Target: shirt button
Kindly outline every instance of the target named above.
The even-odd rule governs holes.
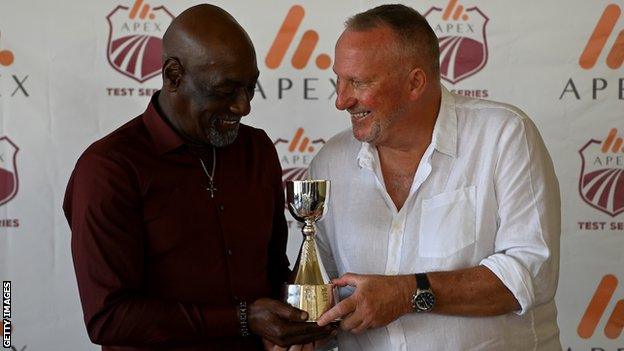
[[[219,205],[219,210],[222,211],[224,210],[224,206],[222,205],[223,204]]]
[[[227,255],[230,256],[232,255],[232,250],[230,249],[227,250]]]

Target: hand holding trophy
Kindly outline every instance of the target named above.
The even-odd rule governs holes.
[[[294,307],[308,312],[308,322],[316,322],[321,315],[335,305],[337,300],[337,294],[321,261],[315,239],[315,232],[314,223],[320,219],[326,212],[330,188],[330,182],[326,180],[300,180],[300,181],[287,181],[287,205],[290,212],[295,219],[304,224],[302,231],[304,237],[297,264],[297,271],[293,282],[285,285],[285,295],[286,302]]]

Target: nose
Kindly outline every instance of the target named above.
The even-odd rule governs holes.
[[[238,89],[238,93],[236,95],[235,99],[230,107],[230,111],[235,114],[241,116],[245,116],[249,114],[251,109],[250,105],[251,97],[247,89],[242,88]]]
[[[336,98],[335,105],[338,110],[344,110],[349,108],[356,104],[356,100],[353,95],[353,91],[348,83],[338,79],[336,86]]]

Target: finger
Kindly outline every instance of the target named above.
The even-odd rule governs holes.
[[[281,335],[285,337],[297,336],[304,335],[302,336],[315,334],[330,333],[336,329],[334,325],[320,326],[314,323],[302,322],[280,322]]]
[[[347,331],[351,331],[356,328],[363,323],[363,318],[357,311],[347,316],[341,321],[340,326],[341,329]]]
[[[296,322],[286,321],[282,319],[275,318],[272,326],[264,337],[279,346],[286,347],[297,344],[304,344],[331,334],[334,329],[332,326],[320,327],[314,323],[302,322]]]
[[[314,351],[314,343],[310,343],[303,345],[302,350],[303,351]]]
[[[264,347],[265,351],[274,351],[276,346],[270,341],[264,338],[262,340]]]
[[[272,311],[280,317],[291,321],[300,322],[305,322],[308,318],[308,313],[304,311],[295,308],[287,304],[277,301],[276,301],[271,305]]]
[[[337,319],[347,315],[351,313],[355,310],[356,305],[352,297],[349,297],[336,305],[332,308],[321,315],[317,322],[318,326],[324,326]]]
[[[293,345],[289,347],[287,351],[301,351],[302,349],[302,345]]]
[[[353,273],[347,273],[342,276],[338,278],[332,280],[332,284],[336,285],[340,287],[343,287],[347,285],[351,286],[356,287],[358,282],[360,278],[360,275]]]
[[[329,337],[333,331],[335,331],[335,326],[330,325],[322,327],[319,326],[314,323],[296,322],[285,322],[280,325],[281,333],[280,339],[286,341],[279,344],[286,345],[303,344],[311,342],[318,339]]]

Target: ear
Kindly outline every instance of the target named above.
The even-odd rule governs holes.
[[[184,74],[184,70],[178,58],[172,57],[167,58],[163,65],[162,71],[163,79],[163,89],[173,92],[177,90],[181,82],[182,78]]]
[[[409,72],[409,78],[410,98],[413,100],[418,100],[422,95],[428,83],[427,76],[423,69],[419,67],[415,67],[412,71]]]

